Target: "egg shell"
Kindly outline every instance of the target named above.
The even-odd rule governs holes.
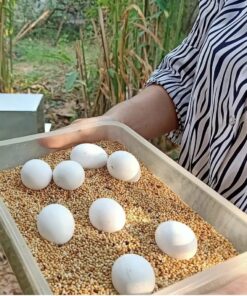
[[[70,156],[71,160],[75,161],[81,164],[84,169],[95,169],[100,168],[106,165],[108,157],[108,156],[105,150],[101,147],[95,144],[85,143],[86,144],[81,144],[74,147],[71,152]]]
[[[35,190],[39,190],[43,189],[48,186],[52,179],[52,170],[48,163],[42,160],[37,159],[33,159],[28,161],[27,161],[23,166],[20,173],[22,182],[26,187]]]
[[[148,294],[152,293],[155,287],[155,274],[153,269],[151,265],[144,257],[134,254],[125,254],[118,258],[114,263],[112,269],[112,281],[114,288],[119,292],[117,293],[127,295],[140,294]]]
[[[192,258],[196,254],[197,250],[197,239],[195,234],[192,229],[188,226],[180,222],[171,220],[166,222],[161,223],[157,228],[155,234],[155,239],[157,244],[160,249],[168,255],[174,258],[183,260]]]
[[[50,204],[42,209],[37,218],[37,227],[40,234],[43,238],[49,241],[59,245],[67,243],[71,239],[73,235],[75,226],[75,222],[72,214],[67,208],[62,205],[58,204]]]
[[[132,182],[136,182],[140,179],[141,175],[141,171],[140,166],[138,161],[134,155],[126,151],[116,151],[109,156],[107,163],[107,168],[109,173],[115,178],[123,181]]]
[[[124,210],[122,206],[116,201],[110,198],[100,198],[96,200],[95,200],[90,207],[89,212],[89,218],[92,225],[98,230],[110,233],[115,232],[120,230],[124,227],[126,220],[126,215]]]
[[[68,160],[59,163],[55,168],[53,172],[53,179],[57,186],[62,188],[66,190],[74,190],[80,187],[83,183],[85,179],[85,174],[84,170],[80,164],[74,161]]]

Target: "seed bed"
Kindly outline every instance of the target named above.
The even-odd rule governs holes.
[[[156,291],[237,255],[237,252],[230,242],[221,235],[183,202],[180,198],[158,179],[141,163],[142,178],[136,183],[127,183],[112,178],[107,171],[106,167],[101,169],[87,170],[84,184],[76,190],[68,191],[58,188],[53,182],[45,189],[38,191],[34,191],[25,187],[22,183],[20,177],[20,167],[0,172],[0,192],[10,212],[38,263],[54,294],[117,294],[111,283],[111,268],[115,260],[120,256],[126,253],[135,253],[143,256],[150,262],[154,269],[156,277]],[[179,261],[164,254],[158,249],[154,239],[155,230],[159,223],[172,219],[185,223],[193,229],[198,239],[198,252],[192,259]],[[36,217],[43,207],[51,203],[59,203],[67,207],[73,213],[76,224],[74,236],[67,244],[60,246],[49,243],[41,238],[36,228]],[[120,232],[109,234],[101,232],[93,228],[89,221],[88,210],[93,201],[101,197],[110,197],[115,199],[125,208],[127,221],[124,229]],[[63,160],[69,159],[70,149],[49,154],[44,158],[53,168]],[[118,150],[126,150],[123,146],[115,142],[103,141],[98,144],[106,150],[108,154]]]

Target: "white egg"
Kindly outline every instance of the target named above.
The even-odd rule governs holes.
[[[50,204],[42,209],[37,218],[37,227],[40,234],[43,238],[49,241],[59,245],[64,244],[69,241],[72,237],[74,232],[75,224],[73,216],[71,212],[65,207],[59,204]]]
[[[122,206],[116,201],[110,198],[99,198],[93,202],[89,210],[89,218],[92,225],[99,230],[110,233],[115,232],[121,230],[124,226],[126,221],[126,217],[125,212]]]
[[[155,234],[155,239],[158,246],[161,250],[170,256],[174,258],[183,260],[184,259],[190,259],[196,254],[197,250],[197,239],[195,234],[191,228],[184,224],[180,222],[170,220],[166,222],[161,223],[157,228]]]
[[[83,183],[85,179],[85,174],[84,170],[80,164],[74,161],[68,160],[64,161],[63,161],[56,166],[53,172],[53,179],[57,186],[62,188],[66,190],[74,190],[81,186]]]
[[[153,292],[155,285],[155,274],[153,269],[150,263],[143,257],[138,255],[132,254],[125,254],[118,258],[114,263],[112,269],[112,282],[115,289],[121,294],[127,295],[134,294],[149,294]]]
[[[84,144],[81,144],[74,147],[71,152],[70,156],[71,160],[78,162],[82,165],[83,168],[88,169],[95,169],[100,168],[106,165],[108,157],[108,156],[104,149],[98,145],[87,143]]]
[[[23,184],[27,187],[34,190],[39,190],[44,188],[48,186],[52,179],[52,170],[49,165],[45,161],[37,159],[34,159],[27,161],[23,166],[21,170],[21,179]]]
[[[107,163],[107,168],[110,174],[115,178],[124,181],[132,182],[136,182],[140,179],[141,175],[141,171],[139,163],[135,156],[130,153],[126,151],[116,151],[109,156]]]

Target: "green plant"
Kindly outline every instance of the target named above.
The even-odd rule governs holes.
[[[28,38],[29,39],[24,39],[20,41],[16,44],[15,51],[19,61],[26,61],[30,63],[46,64],[54,64],[58,62],[62,64],[70,65],[74,65],[74,60],[73,53],[68,52],[65,47],[64,44],[60,44],[56,47],[51,46],[51,44],[45,40],[41,40]]]
[[[14,10],[15,0],[0,0],[0,92],[12,92],[12,47],[13,25],[13,14]]]
[[[160,0],[150,1],[144,0],[140,1],[118,0],[113,7],[109,0],[99,0],[98,19],[92,19],[95,35],[95,43],[99,44],[101,48],[101,54],[97,61],[99,82],[96,84],[94,93],[88,91],[88,86],[93,84],[92,80],[88,79],[86,70],[83,80],[82,91],[83,102],[92,101],[91,97],[95,98],[93,104],[87,104],[87,114],[95,115],[101,115],[112,106],[133,96],[142,88],[153,70],[160,62],[164,55],[170,51],[178,45],[184,37],[184,18],[186,6],[185,0]],[[160,138],[153,141],[157,146],[162,147],[167,151],[171,151],[170,155],[175,158],[178,154],[175,146],[164,138]],[[77,62],[84,71],[87,66],[77,55]],[[85,40],[81,37],[81,44],[85,44]],[[87,98],[90,94],[91,98]]]
[[[98,20],[93,20],[96,42],[101,45],[102,53],[98,61],[98,67],[99,83],[96,92],[96,100],[91,114],[97,115],[106,111],[110,106],[127,99],[136,94],[143,86],[154,68],[158,65],[165,53],[176,47],[184,36],[182,32],[183,17],[185,10],[185,0],[160,0],[150,1],[144,0],[140,1],[118,0],[113,7],[109,0],[99,0],[100,6],[98,10]]]

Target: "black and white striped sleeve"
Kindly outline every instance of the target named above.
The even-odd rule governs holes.
[[[220,0],[199,0],[199,13],[191,32],[181,45],[176,48],[165,57],[159,66],[151,75],[145,86],[153,84],[158,84],[165,88],[165,89],[173,101],[175,106],[179,123],[179,129],[168,134],[167,136],[174,142],[178,144],[181,140],[181,137],[185,122],[192,89],[194,83],[194,79],[199,53],[208,31],[211,24],[214,20],[220,8]]]

